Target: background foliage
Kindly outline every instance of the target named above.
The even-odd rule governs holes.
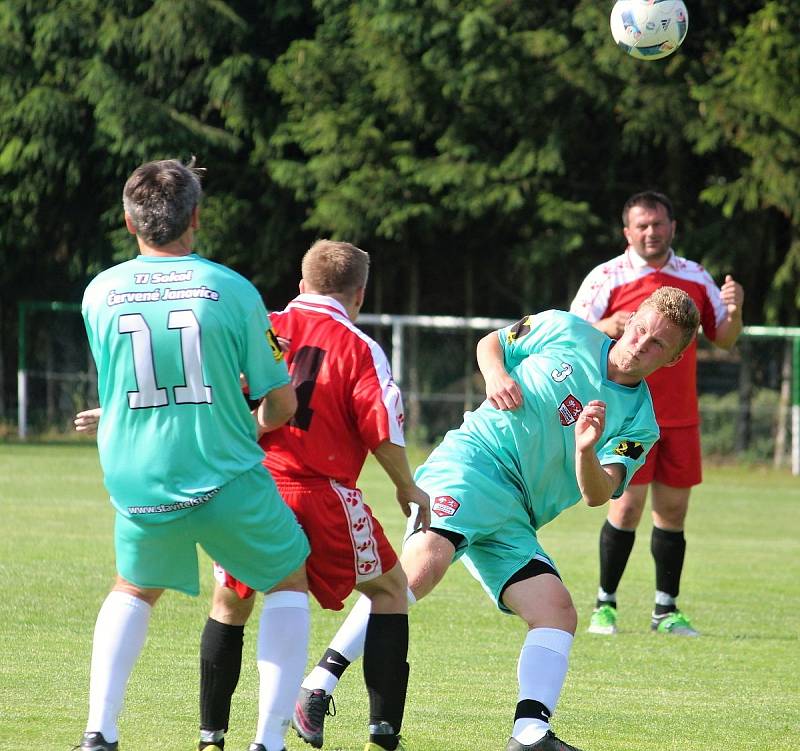
[[[618,210],[628,194],[650,186],[666,191],[677,205],[680,253],[704,262],[718,280],[731,271],[747,286],[746,322],[797,324],[800,256],[800,17],[791,1],[692,1],[689,34],[681,50],[666,60],[643,63],[626,57],[614,46],[607,27],[610,1],[442,0],[102,0],[5,0],[0,6],[0,326],[0,411],[8,399],[16,366],[15,329],[18,300],[53,299],[77,302],[89,277],[136,250],[122,227],[120,194],[125,177],[140,163],[154,158],[195,156],[208,169],[200,250],[254,278],[271,308],[283,305],[295,292],[299,256],[315,236],[349,239],[372,252],[374,272],[366,310],[513,316],[523,312],[567,305],[586,270],[622,249]]]

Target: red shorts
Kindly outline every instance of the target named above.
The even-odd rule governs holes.
[[[700,484],[702,477],[700,434],[699,425],[684,427],[660,427],[660,438],[653,446],[648,454],[644,465],[635,473],[630,484],[648,484],[654,481],[676,488],[685,488]]]
[[[396,564],[398,559],[381,526],[363,500],[361,490],[347,488],[332,481],[296,482],[277,480],[276,484],[283,499],[294,512],[310,543],[311,553],[305,561],[310,590],[324,609],[341,610],[346,599],[358,583],[373,579],[391,570]],[[220,585],[235,589],[243,599],[252,595],[254,590],[237,581],[215,563],[215,575]]]

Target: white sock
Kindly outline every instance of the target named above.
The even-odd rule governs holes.
[[[617,599],[616,592],[610,593],[605,592],[602,587],[598,587],[597,600],[604,602],[612,603],[616,604]]]
[[[667,593],[657,590],[656,589],[655,596],[655,604],[663,606],[671,606],[676,605],[677,599]]]
[[[530,699],[540,702],[553,714],[567,673],[568,659],[573,640],[573,635],[563,630],[551,628],[535,628],[529,631],[520,654],[518,662],[519,701]],[[540,719],[528,717],[516,719],[511,735],[523,745],[531,745],[544,736],[549,728],[549,723]]]
[[[144,601],[127,593],[112,590],[106,598],[98,614],[94,632],[91,665],[89,699],[89,712],[86,728],[86,732],[101,732],[108,742],[118,741],[117,718],[122,708],[128,680],[145,642],[152,607]]]
[[[259,714],[255,742],[263,744],[268,751],[281,751],[284,747],[284,738],[290,722],[307,658],[309,629],[309,606],[307,593],[293,591],[280,591],[265,596],[264,606],[260,617],[257,650],[257,660],[260,679],[259,688]]]
[[[338,652],[351,663],[363,656],[366,631],[368,621],[371,611],[371,600],[363,594],[357,601],[329,644],[329,648]],[[324,668],[316,665],[302,683],[303,688],[310,690],[322,689],[328,694],[332,694],[339,681],[338,677]],[[413,605],[417,600],[409,588],[407,594],[408,604]]]

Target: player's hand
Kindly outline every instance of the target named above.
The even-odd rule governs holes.
[[[430,526],[430,500],[428,494],[415,484],[406,487],[397,489],[396,498],[404,514],[407,518],[411,516],[412,511],[410,503],[416,504],[417,508],[417,512],[414,519],[414,531],[420,530],[427,531]]]
[[[75,417],[74,422],[75,430],[90,435],[96,435],[102,411],[102,408],[96,408],[80,412]]]
[[[617,311],[607,318],[603,319],[601,329],[609,336],[614,339],[619,339],[624,332],[625,327],[631,316],[631,311]]]
[[[512,410],[518,408],[522,403],[522,392],[517,382],[513,380],[504,369],[498,369],[490,374],[486,379],[486,395],[489,402],[498,410]]]
[[[720,290],[721,301],[726,305],[729,316],[740,314],[744,298],[744,291],[742,285],[735,281],[731,275],[726,275],[725,280]]]
[[[581,451],[591,449],[598,443],[605,427],[606,415],[606,404],[598,400],[591,400],[582,410],[576,422],[575,434],[576,450]]]

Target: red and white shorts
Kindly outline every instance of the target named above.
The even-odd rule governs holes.
[[[632,477],[631,484],[648,484],[654,481],[676,488],[685,488],[700,484],[702,477],[701,447],[699,425],[684,427],[660,427],[660,439],[654,444],[647,456],[645,463]]]
[[[294,512],[310,543],[311,553],[305,562],[310,590],[324,609],[341,610],[346,599],[358,583],[369,581],[391,570],[396,564],[398,559],[381,526],[365,503],[360,490],[345,487],[331,480],[306,482],[281,480],[276,482],[280,495]],[[243,599],[252,595],[254,591],[214,564],[215,577],[222,586],[233,588]]]

